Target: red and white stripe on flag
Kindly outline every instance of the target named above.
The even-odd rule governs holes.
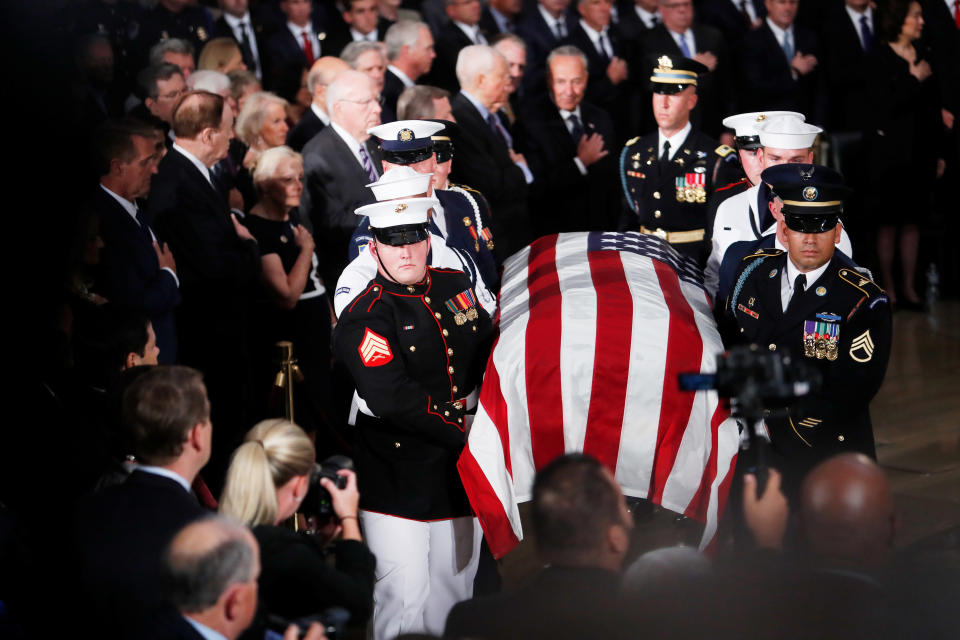
[[[463,483],[495,557],[502,557],[523,538],[517,504],[530,500],[535,471],[566,451],[590,453],[611,470],[627,496],[644,498],[706,524],[701,547],[712,541],[726,498],[738,447],[737,427],[712,391],[684,392],[677,388],[677,373],[714,371],[716,355],[723,350],[698,269],[661,239],[636,233],[574,233],[543,237],[506,261],[502,281],[497,341],[488,362],[477,412],[458,465]]]

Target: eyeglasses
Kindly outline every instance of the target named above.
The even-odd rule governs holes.
[[[381,99],[382,100],[380,95],[377,95],[362,101],[345,99],[341,99],[342,102],[348,102],[360,105],[366,108],[370,106],[373,103],[382,104]]]
[[[157,99],[175,100],[181,96],[186,93],[186,89],[182,89],[177,91],[173,91],[165,94],[159,94]]]

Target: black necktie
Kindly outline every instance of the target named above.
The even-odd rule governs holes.
[[[664,142],[663,152],[660,158],[660,163],[665,163],[669,162],[670,158],[669,152],[671,147],[669,140]]]
[[[510,147],[501,125],[496,115],[492,113],[488,113],[487,118],[487,122],[497,137],[505,146]]]
[[[135,218],[138,223],[140,228],[140,232],[148,242],[152,244],[153,238],[148,224],[143,213],[138,206],[135,205]]]
[[[244,64],[250,72],[256,72],[257,65],[256,64],[250,43],[248,31],[248,25],[246,21],[241,21],[239,25],[241,31],[242,37],[239,44]]]
[[[601,33],[598,42],[598,48],[601,58],[607,63],[610,59],[610,55],[608,50],[609,44],[604,33]]]
[[[795,308],[804,291],[806,283],[806,275],[801,273],[795,279],[793,293],[786,310],[788,313],[791,309]]]
[[[575,143],[579,143],[579,142],[583,135],[583,129],[580,120],[575,113],[571,113],[567,119],[571,126],[570,133],[573,138]]]

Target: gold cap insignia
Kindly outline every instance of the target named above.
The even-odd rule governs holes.
[[[812,201],[816,200],[818,196],[818,191],[816,187],[808,186],[802,191],[802,195],[804,199],[808,201]]]
[[[408,142],[414,139],[414,133],[411,129],[407,128],[403,128],[398,132],[397,139],[404,142]]]
[[[664,55],[659,58],[657,62],[660,67],[668,69],[672,69],[673,65],[672,61],[669,56]]]
[[[208,40],[208,35],[206,31],[203,26],[198,26],[196,29],[196,34],[199,40],[204,41]]]
[[[763,114],[761,114],[756,117],[755,121],[759,122],[763,121],[767,119],[767,116]]]
[[[401,213],[407,209],[408,207],[405,203],[401,203],[397,205],[395,209],[395,213]]]

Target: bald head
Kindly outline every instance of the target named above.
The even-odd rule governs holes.
[[[335,78],[341,72],[350,69],[349,65],[339,58],[332,56],[325,56],[316,60],[313,64],[308,74],[307,82],[308,88],[312,95],[315,103],[320,108],[325,110],[326,106],[325,102],[326,88]]]
[[[861,454],[843,454],[831,458],[814,468],[805,478],[801,490],[801,525],[809,551],[817,557],[843,564],[864,567],[875,566],[883,562],[892,547],[894,528],[893,500],[889,484],[882,470],[869,458]]]

